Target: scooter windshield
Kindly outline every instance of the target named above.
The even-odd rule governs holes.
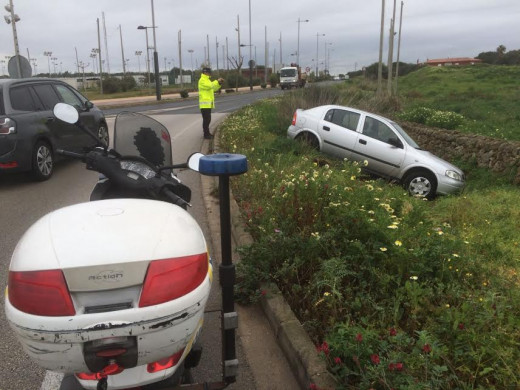
[[[167,166],[172,164],[171,146],[171,139],[167,128],[159,122],[145,115],[125,111],[117,115],[114,128],[114,148],[121,156],[140,156],[157,167]]]

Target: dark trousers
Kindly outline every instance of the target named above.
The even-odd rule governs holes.
[[[209,127],[211,120],[211,108],[201,108],[200,110],[202,115],[203,121],[202,128],[203,126],[203,135],[205,136],[210,135]]]

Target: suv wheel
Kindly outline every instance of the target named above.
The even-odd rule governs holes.
[[[431,199],[435,197],[436,189],[436,183],[435,176],[430,172],[425,170],[421,170],[410,173],[406,176],[404,182],[404,186],[408,193],[413,196],[424,197]]]
[[[54,162],[53,154],[51,149],[48,143],[44,141],[38,141],[35,146],[33,150],[32,161],[32,172],[36,179],[40,181],[48,180],[51,176],[53,172]]]
[[[109,144],[109,136],[107,124],[101,123],[98,129],[97,134],[98,138],[102,141],[107,145]]]

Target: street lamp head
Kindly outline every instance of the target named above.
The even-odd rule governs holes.
[[[4,18],[7,24],[10,24],[11,23],[11,19],[8,17],[10,16],[4,15]]]
[[[147,29],[147,27],[141,25],[137,27],[137,29],[142,30]]]

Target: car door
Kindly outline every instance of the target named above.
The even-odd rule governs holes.
[[[359,135],[357,131],[359,124],[360,114],[349,110],[338,108],[333,108],[328,110],[323,119],[319,123],[319,128],[318,130],[323,141],[322,148],[322,152],[342,158],[346,158],[350,159]]]
[[[96,128],[95,118],[91,112],[85,110],[85,104],[71,88],[65,85],[56,83],[54,87],[59,97],[62,102],[73,106],[79,111],[79,121],[95,134]],[[69,145],[70,150],[77,151],[81,151],[82,148],[92,146],[94,141],[88,134],[75,125],[70,125],[73,136]]]
[[[368,115],[364,116],[362,131],[356,144],[353,155],[355,160],[362,161],[366,160],[368,164],[365,169],[369,171],[385,177],[396,177],[396,174],[404,159],[405,155],[405,145],[395,130],[388,124],[375,117]]]
[[[54,148],[69,150],[73,144],[73,141],[76,130],[74,130],[72,126],[54,117],[53,110],[54,107],[60,100],[56,92],[52,87],[50,83],[36,83],[32,87],[36,95],[39,99],[43,108],[39,113],[40,119],[47,127],[51,135],[52,140],[54,144]]]

